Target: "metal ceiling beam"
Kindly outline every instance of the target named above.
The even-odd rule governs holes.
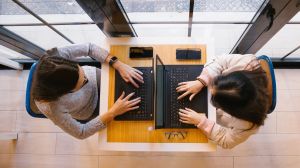
[[[9,30],[1,26],[0,27],[0,45],[2,45],[8,48],[20,53],[33,59],[39,59],[45,52],[45,50],[27,40],[21,37]]]
[[[101,63],[97,61],[91,59],[85,58],[80,58],[76,60],[79,64],[79,65],[83,66],[87,65],[88,66],[94,66],[100,68],[101,68]],[[28,59],[11,59],[11,61],[13,61],[18,62],[18,63],[23,65],[23,70],[29,70],[31,68],[32,64],[36,62],[36,60]],[[0,70],[3,70],[12,69],[12,68],[0,64]]]
[[[300,45],[294,49],[281,58],[281,60],[283,60],[290,55],[299,49],[300,49]]]
[[[23,70],[23,65],[15,61],[11,60],[10,59],[5,57],[6,55],[11,56],[6,53],[0,50],[0,65],[2,65],[18,70]]]
[[[76,0],[77,2],[92,19],[103,32],[105,34],[109,37],[120,37],[124,36],[131,37],[137,36],[133,28],[129,22],[127,15],[124,10],[121,3],[119,1],[115,0]]]
[[[255,53],[265,45],[284,25],[288,23],[291,18],[299,12],[300,8],[300,0],[270,0],[267,4],[262,7],[264,7],[259,14],[252,25],[249,25],[246,30],[236,44],[230,53],[248,54],[246,53]]]
[[[93,22],[58,22],[54,23],[48,23],[53,26],[62,25],[95,25],[95,23]],[[3,23],[5,24],[1,23],[0,22],[0,26],[45,26],[45,24],[41,23]]]
[[[275,69],[300,69],[300,56],[299,54],[299,58],[287,58],[283,60],[280,58],[271,58],[273,65]]]
[[[190,0],[189,11],[189,16],[188,31],[188,37],[191,37],[192,27],[193,22],[193,18],[194,4],[194,0]]]

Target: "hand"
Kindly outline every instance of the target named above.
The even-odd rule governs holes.
[[[139,86],[136,82],[135,80],[139,81],[140,83],[144,83],[142,75],[144,74],[140,71],[136,69],[129,66],[130,65],[125,64],[120,61],[118,61],[112,65],[119,72],[121,76],[124,80],[125,82],[129,82],[135,86],[137,88],[139,88]]]
[[[179,109],[179,114],[180,118],[179,121],[183,123],[197,125],[204,119],[205,115],[204,114],[198,113],[191,109],[187,108],[183,109]]]
[[[125,97],[125,92],[122,93],[122,94],[117,100],[114,104],[109,110],[110,113],[113,114],[114,117],[122,114],[128,111],[134,110],[139,108],[140,107],[136,105],[141,102],[141,98],[139,97],[132,100],[128,100],[134,95],[134,91],[133,93],[131,93]]]
[[[122,94],[115,103],[109,110],[109,111],[105,113],[100,115],[100,120],[105,124],[112,120],[113,120],[114,117],[124,113],[128,111],[133,110],[139,108],[139,106],[135,106],[141,101],[141,98],[140,97],[129,101],[129,99],[135,94],[133,93],[132,93],[125,97],[125,93],[123,92]]]
[[[177,92],[185,92],[179,96],[178,99],[178,100],[183,98],[188,95],[191,94],[191,96],[189,98],[190,102],[192,100],[197,93],[201,91],[201,90],[204,86],[200,81],[196,80],[195,81],[191,81],[183,82],[179,83],[177,88],[176,89]]]

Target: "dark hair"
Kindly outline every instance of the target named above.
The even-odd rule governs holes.
[[[212,104],[216,107],[221,109],[233,116],[253,123],[258,126],[263,125],[266,117],[269,106],[269,101],[267,89],[267,80],[265,72],[260,68],[253,71],[237,71],[230,73],[226,75],[221,75],[215,78],[212,84],[213,91],[211,99]]]
[[[32,87],[32,93],[33,99],[37,100],[54,101],[58,99],[58,98],[74,89],[77,83],[79,76],[79,68],[77,63],[60,57],[52,56],[43,56],[38,62],[34,73]]]

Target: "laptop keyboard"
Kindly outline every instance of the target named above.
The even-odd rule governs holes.
[[[135,95],[130,99],[138,98],[136,97],[141,97],[141,101],[139,105],[139,109],[133,110],[125,113],[115,118],[117,120],[151,120],[153,119],[152,100],[152,77],[151,68],[141,67],[135,68],[139,70],[143,73],[144,84],[140,83],[136,81],[139,85],[139,88],[135,88],[131,83],[127,83],[123,80],[119,74],[120,73],[116,73],[116,85],[118,84],[119,89],[116,89],[115,99],[116,101],[121,94],[123,90],[127,96],[129,94],[135,91]]]
[[[170,101],[171,103],[170,110],[167,110],[167,116],[169,116],[169,121],[170,127],[175,128],[179,128],[187,126],[187,124],[181,123],[179,120],[179,115],[178,113],[180,108],[184,109],[184,108],[188,106],[189,102],[188,103],[188,98],[184,98],[180,100],[177,100],[178,96],[183,93],[177,93],[176,90],[177,86],[178,88],[178,83],[187,81],[189,76],[187,68],[172,68],[169,72],[168,74],[170,82],[170,87],[171,92]]]

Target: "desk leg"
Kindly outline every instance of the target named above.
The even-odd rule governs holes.
[[[18,133],[0,133],[0,140],[17,140],[18,138]]]

